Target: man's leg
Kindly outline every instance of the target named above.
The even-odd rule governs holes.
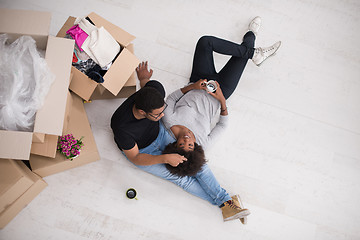
[[[181,177],[171,174],[164,164],[154,164],[156,165],[145,166],[135,165],[139,168],[147,172],[164,179],[172,182],[184,189],[184,190],[213,204],[217,204],[213,199],[201,186],[195,177]],[[160,121],[160,128],[158,136],[156,140],[150,145],[145,148],[139,150],[140,153],[145,153],[155,155],[160,155],[164,149],[166,145],[175,141],[175,140]]]
[[[155,164],[157,165],[143,166],[136,166],[139,168],[151,174],[174,183],[185,190],[186,191],[191,194],[201,198],[211,203],[211,204],[219,206],[222,203],[218,204],[213,199],[202,187],[195,177],[188,177],[190,176],[181,177],[171,174],[164,164]]]
[[[219,206],[225,202],[231,199],[230,195],[226,192],[226,190],[221,187],[211,170],[207,164],[204,164],[202,168],[195,176],[195,177],[207,194],[209,194],[215,203],[215,205]]]

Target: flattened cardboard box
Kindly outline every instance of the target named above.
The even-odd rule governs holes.
[[[34,11],[16,10],[0,9],[0,33],[7,33],[9,37],[10,41],[12,41],[23,35],[30,35],[35,39],[38,48],[46,51],[45,58],[51,71],[56,77],[47,95],[42,108],[37,112],[33,132],[25,132],[0,130],[0,158],[11,159],[29,159],[31,150],[32,142],[44,142],[47,135],[53,135],[53,139],[62,134],[63,125],[69,81],[74,44],[73,40],[48,36],[51,17],[50,13]]]
[[[25,192],[33,183],[32,179],[29,176],[14,160],[6,159],[2,159],[0,162],[0,212],[2,212],[5,208],[11,204]]]
[[[34,173],[29,170],[25,164],[21,161],[15,161],[15,162],[23,171],[32,182],[31,186],[19,197],[11,204],[6,207],[0,214],[0,229],[4,228],[15,216],[35,198],[47,185],[47,183]]]
[[[65,156],[58,152],[56,154],[56,158],[50,158],[42,156],[35,155],[31,155],[30,160],[30,164],[33,172],[34,172],[40,176],[43,177],[47,176],[70,169],[96,161],[100,159],[96,144],[87,116],[84,106],[83,100],[78,96],[73,93],[70,95],[72,104],[69,113],[68,118],[65,125],[64,134],[72,134],[78,139],[83,136],[83,140],[84,146],[82,147],[80,155],[71,161],[66,159]]]
[[[114,98],[119,97],[119,95],[127,97],[131,91],[131,94],[135,92],[135,87],[136,83],[133,74],[136,68],[140,62],[133,53],[133,47],[129,43],[135,39],[135,37],[113,24],[93,12],[88,15],[89,19],[98,27],[103,26],[123,48],[118,56],[110,68],[103,77],[105,82],[99,84],[86,76],[86,75],[74,67],[72,67],[73,78],[70,84],[70,89],[85,100],[88,101],[92,99],[101,99],[103,94],[105,99],[110,97]],[[61,37],[65,37],[66,31],[74,25],[75,18],[70,16],[56,36]],[[129,89],[120,94],[121,91],[124,86]]]

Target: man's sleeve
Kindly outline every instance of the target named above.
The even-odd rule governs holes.
[[[115,141],[118,146],[121,150],[128,150],[132,149],[135,145],[136,143],[134,139],[129,135],[121,131],[117,131],[116,134],[114,131],[114,135]]]

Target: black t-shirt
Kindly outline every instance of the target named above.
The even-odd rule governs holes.
[[[135,103],[135,97],[137,93],[135,93],[123,102],[113,115],[111,119],[111,127],[113,131],[115,140],[118,146],[122,150],[128,150],[133,148],[137,144],[139,149],[144,148],[149,145],[157,138],[159,131],[159,121],[152,121],[146,118],[138,120],[134,116],[132,110]],[[165,92],[163,86],[157,81],[151,80],[143,87],[152,87],[156,89],[165,97]]]

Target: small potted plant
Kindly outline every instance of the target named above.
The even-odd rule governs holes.
[[[82,137],[79,139],[75,139],[75,137],[71,134],[66,134],[68,135],[60,136],[58,139],[57,150],[61,153],[68,159],[71,161],[75,158],[79,156],[81,149],[84,145],[84,144],[82,141],[83,137]]]

